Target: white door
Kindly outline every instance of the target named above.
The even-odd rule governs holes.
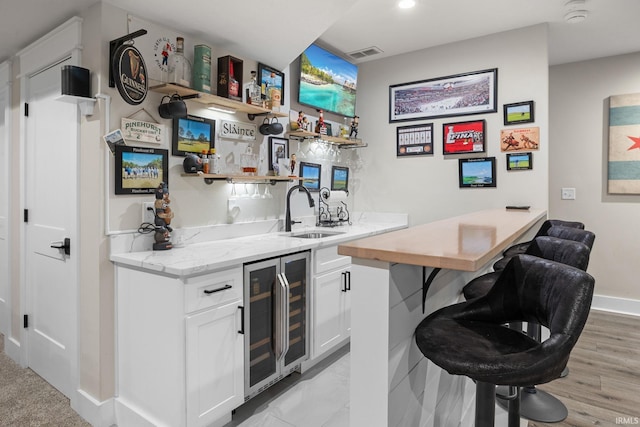
[[[4,334],[5,340],[10,336],[9,331],[9,273],[11,266],[9,259],[8,240],[9,231],[8,214],[8,207],[9,199],[8,195],[9,185],[9,181],[8,144],[5,119],[5,112],[8,107],[8,102],[7,89],[0,87],[0,333]],[[6,82],[0,80],[0,85],[4,86]]]
[[[69,397],[73,388],[75,373],[77,298],[77,234],[77,167],[78,133],[78,106],[54,99],[60,96],[61,66],[71,62],[67,60],[30,77],[28,83],[28,113],[26,118],[25,179],[25,208],[29,211],[25,229],[26,245],[25,267],[26,289],[26,313],[28,317],[27,340],[27,365],[59,390]],[[70,254],[55,246],[63,246],[66,238],[70,240]]]

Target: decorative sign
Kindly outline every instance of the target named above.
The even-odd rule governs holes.
[[[149,85],[154,86],[161,82],[166,82],[169,74],[172,70],[170,58],[175,52],[176,37],[182,35],[170,29],[150,21],[148,21],[133,15],[128,15],[129,27],[129,33],[139,29],[143,29],[147,30],[147,36],[136,39],[136,45],[148,62],[147,76],[150,81]],[[190,38],[185,41],[184,51],[185,57],[191,61],[191,55],[193,51]]]
[[[640,194],[640,93],[611,96],[609,100],[609,130],[608,171],[608,194]]]
[[[433,154],[433,124],[431,123],[426,124],[398,127],[397,130],[397,156],[428,155]]]
[[[123,132],[125,140],[133,140],[135,141],[159,144],[162,143],[165,132],[165,125],[161,124],[143,121],[134,119],[122,118],[121,121],[121,128]]]
[[[228,121],[222,120],[221,123],[220,137],[223,138],[236,139],[248,141],[255,141],[257,133],[257,126],[254,124],[239,122]]]
[[[116,50],[113,60],[113,73],[117,89],[124,100],[128,103],[133,105],[137,105],[143,102],[146,97],[148,90],[147,69],[142,56],[138,50],[132,45],[122,45]]]
[[[529,128],[507,129],[501,130],[501,152],[514,151],[523,151],[538,150],[540,141],[539,127],[533,127]]]

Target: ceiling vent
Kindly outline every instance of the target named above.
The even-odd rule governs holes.
[[[365,58],[382,53],[382,50],[374,46],[368,48],[355,51],[346,54],[350,57],[356,60],[359,60]]]

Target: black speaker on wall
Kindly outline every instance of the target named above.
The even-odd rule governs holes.
[[[81,67],[69,65],[66,65],[61,68],[62,77],[61,78],[62,95],[68,95],[80,97],[91,98],[90,77],[90,70]]]

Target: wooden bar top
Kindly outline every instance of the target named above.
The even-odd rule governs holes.
[[[505,208],[479,211],[358,240],[339,245],[337,253],[357,258],[376,260],[389,262],[466,271],[477,271],[514,242],[540,220],[547,217],[544,209],[516,210],[506,210]]]

